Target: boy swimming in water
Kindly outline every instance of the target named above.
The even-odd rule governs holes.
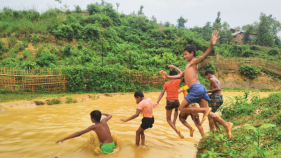
[[[178,92],[179,84],[181,80],[179,79],[170,79],[170,81],[168,81],[164,84],[162,92],[160,94],[156,104],[152,105],[155,107],[158,107],[158,105],[165,93],[165,91],[167,91],[166,104],[166,108],[165,106],[166,112],[166,119],[168,123],[175,131],[179,136],[179,137],[183,139],[185,137],[179,132],[181,131],[177,130],[175,125],[177,117],[178,117],[178,108],[180,104],[178,98]],[[177,71],[181,72],[181,70],[180,70],[173,65],[168,66],[172,69],[175,68],[179,70],[175,71],[177,70],[171,70],[169,74],[171,76],[177,75],[178,73]],[[174,120],[172,123],[171,118],[171,117],[173,109],[175,109],[174,112]]]
[[[137,91],[136,91],[134,95],[136,102],[138,105],[138,107],[135,114],[130,117],[131,118],[126,119],[122,119],[119,121],[126,122],[127,122],[138,117],[141,111],[142,111],[143,115],[142,123],[136,132],[136,146],[139,146],[140,138],[140,136],[142,141],[141,144],[143,147],[145,144],[145,138],[144,131],[149,128],[152,128],[154,121],[153,113],[153,109],[152,102],[150,98],[144,98],[143,92],[139,90]]]
[[[193,137],[193,133],[195,130],[194,128],[190,126],[186,120],[189,115],[190,115],[192,119],[194,122],[194,123],[198,129],[202,137],[204,136],[204,131],[202,126],[201,125],[199,118],[199,114],[197,113],[185,113],[181,112],[179,115],[179,119],[182,123],[184,125],[190,130],[190,137]],[[187,90],[189,87],[185,84],[185,80],[183,78],[182,82],[184,86],[179,89],[178,92],[179,93],[183,92],[183,93],[185,97],[188,93],[187,94]],[[196,103],[191,103],[193,104],[189,104],[191,105],[189,106],[196,107]]]
[[[191,46],[187,46],[184,50],[184,58],[188,63],[183,73],[182,71],[179,75],[171,76],[167,76],[166,72],[162,70],[160,72],[163,77],[163,78],[172,79],[179,79],[183,77],[184,76],[185,81],[189,88],[188,93],[185,97],[185,98],[180,105],[179,108],[180,111],[186,113],[203,113],[203,117],[201,123],[202,124],[206,119],[210,113],[212,109],[208,107],[208,102],[210,99],[206,92],[207,92],[206,88],[201,84],[200,83],[198,79],[198,64],[200,64],[211,52],[213,48],[217,41],[220,37],[217,37],[219,32],[216,30],[214,31],[213,31],[209,46],[205,53],[200,57],[196,59],[195,57],[196,55],[196,50],[195,46],[189,45]],[[232,124],[224,124],[225,129],[226,128],[229,138],[231,138],[231,132]],[[194,107],[192,107],[188,106],[192,103],[199,103],[200,108]],[[217,122],[222,121],[221,119]]]
[[[101,151],[106,154],[111,153],[115,148],[115,143],[112,138],[111,133],[107,124],[107,120],[108,122],[112,117],[112,115],[104,113],[102,113],[98,110],[95,110],[90,113],[91,119],[92,122],[96,124],[90,126],[86,129],[79,132],[77,132],[71,135],[56,142],[56,144],[61,142],[61,143],[68,139],[74,138],[91,131],[95,131],[98,137],[102,143],[103,143],[101,147]],[[107,117],[100,121],[101,117],[101,115],[105,115]]]

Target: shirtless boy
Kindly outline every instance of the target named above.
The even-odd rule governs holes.
[[[57,141],[56,143],[61,143],[68,139],[74,138],[91,131],[95,131],[98,137],[102,143],[103,143],[101,147],[101,151],[106,154],[111,153],[115,148],[115,143],[112,138],[111,133],[107,124],[107,121],[111,119],[112,117],[112,115],[104,113],[102,113],[98,110],[95,110],[90,113],[91,119],[92,122],[96,124],[90,126],[86,129],[79,132],[77,132],[67,137]],[[100,121],[101,117],[101,115],[105,115],[107,117]]]
[[[201,123],[202,124],[206,119],[210,113],[212,109],[208,107],[208,102],[210,99],[206,92],[207,92],[206,88],[201,84],[200,83],[198,79],[198,64],[202,62],[211,52],[218,39],[219,39],[218,34],[219,33],[216,29],[215,31],[213,31],[209,46],[205,53],[200,57],[196,59],[195,57],[196,55],[196,50],[195,46],[187,46],[184,50],[184,58],[188,63],[183,73],[182,71],[179,75],[171,76],[167,76],[167,74],[164,70],[160,71],[161,75],[165,78],[170,79],[179,79],[183,77],[184,76],[185,81],[188,86],[189,87],[187,96],[185,96],[185,98],[180,105],[179,109],[181,112],[188,113],[203,113],[203,117]],[[231,132],[232,124],[223,123],[223,119],[218,121],[219,122],[226,128],[228,136],[231,138]],[[189,107],[190,103],[199,103],[200,108],[194,107]]]
[[[214,114],[223,103],[223,96],[221,94],[221,85],[219,80],[215,77],[214,72],[213,70],[208,70],[205,72],[205,76],[210,82],[210,90],[206,92],[209,93],[213,93],[210,95],[209,96],[211,100],[208,103],[209,107],[213,108],[212,109],[212,111]],[[208,120],[209,118],[209,125],[211,130],[215,129],[214,128],[214,124],[216,127],[216,129],[220,130],[220,129],[217,122],[209,115]]]
[[[178,94],[179,84],[181,80],[179,79],[171,79],[164,84],[162,92],[160,94],[156,104],[153,105],[154,107],[158,107],[158,105],[165,93],[165,91],[167,91],[166,104],[166,108],[165,106],[166,112],[166,119],[168,123],[175,131],[179,136],[179,137],[183,139],[185,137],[179,132],[181,131],[177,130],[175,124],[176,124],[176,120],[178,116],[178,109],[180,104],[178,98]],[[169,74],[171,76],[177,75],[181,70],[172,65],[168,66],[172,69]],[[173,109],[175,109],[174,112],[174,120],[172,123],[171,118],[171,117]],[[176,68],[176,70],[173,70],[173,68]]]
[[[142,123],[136,132],[136,146],[139,146],[140,138],[140,136],[142,141],[141,144],[143,147],[145,144],[145,138],[144,131],[149,128],[152,128],[154,122],[153,111],[153,107],[152,102],[150,98],[144,98],[143,92],[139,90],[137,91],[136,91],[134,95],[136,102],[138,105],[138,107],[135,114],[129,118],[127,119],[122,119],[119,121],[126,122],[127,122],[139,116],[139,115],[142,110],[143,116]]]
[[[194,128],[190,126],[186,120],[189,115],[190,115],[192,119],[194,122],[194,123],[198,129],[202,137],[204,137],[204,131],[202,126],[201,125],[199,118],[199,114],[197,113],[185,113],[181,112],[179,115],[179,119],[182,123],[184,125],[190,130],[190,137],[193,137],[193,133],[195,130]],[[182,82],[184,86],[179,89],[178,92],[179,93],[183,92],[184,96],[186,96],[188,94],[186,90],[190,88],[185,84],[185,80],[183,78]],[[196,107],[196,103],[193,103],[189,106]]]

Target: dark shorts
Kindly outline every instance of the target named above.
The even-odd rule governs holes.
[[[223,103],[223,96],[219,94],[214,94],[214,93],[209,96],[211,100],[209,102],[208,100],[209,107],[210,107],[212,108],[212,112],[214,112],[214,114]]]
[[[168,110],[178,109],[180,104],[178,100],[174,100],[172,103],[170,100],[166,100],[166,105],[165,109]]]
[[[147,117],[143,117],[141,126],[139,126],[143,129],[153,128],[151,127],[153,127],[154,119],[154,117],[150,118]]]
[[[185,97],[186,100],[190,103],[199,103],[201,102],[201,98],[206,99],[204,100],[209,101],[210,99],[208,95],[207,96],[207,91],[205,87],[201,84],[194,84],[188,89],[187,90],[188,94]]]
[[[198,114],[184,113],[181,112],[179,116],[179,117],[184,119],[185,122],[189,115],[190,115],[192,119],[196,124],[201,125],[201,123],[199,119],[199,114],[197,113]]]

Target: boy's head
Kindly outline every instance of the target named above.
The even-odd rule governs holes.
[[[214,76],[214,71],[209,69],[205,72],[205,76],[209,81],[211,77],[213,74]]]
[[[183,51],[184,58],[186,61],[190,61],[192,58],[196,57],[196,47],[192,45],[188,45],[190,46],[185,47],[184,52]]]
[[[136,99],[136,103],[139,104],[140,101],[141,103],[143,96],[144,98],[143,92],[141,90],[137,90],[134,95],[135,99]]]
[[[183,77],[182,82],[185,87],[186,83],[185,85],[185,79]]]
[[[97,123],[100,122],[101,116],[101,112],[99,110],[95,110],[90,113],[91,119],[93,123]]]
[[[172,69],[169,74],[171,76],[177,75],[178,73],[176,70]]]

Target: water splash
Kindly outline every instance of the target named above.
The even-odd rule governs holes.
[[[97,132],[91,131],[90,133],[90,137],[87,143],[87,149],[94,153],[96,155],[105,155],[101,150],[101,148],[100,148],[102,144],[102,143],[99,139],[96,133]],[[120,147],[119,142],[117,136],[114,131],[112,132],[111,133],[112,137],[115,143],[116,148],[110,153],[106,155],[109,155],[110,155],[118,153],[120,151]]]

